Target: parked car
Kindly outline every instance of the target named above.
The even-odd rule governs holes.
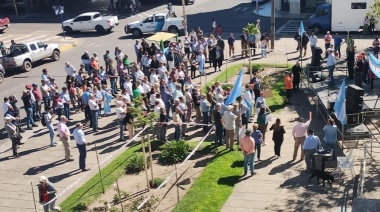
[[[136,37],[140,36],[144,33],[161,32],[168,32],[173,33],[175,34],[184,29],[184,24],[183,26],[184,21],[183,17],[172,17],[168,14],[162,13],[158,13],[152,15],[148,17],[143,20],[133,22],[125,26],[125,33],[128,34],[128,33],[132,33],[132,35]]]
[[[174,4],[178,5],[178,4],[182,5],[182,0],[171,0],[172,4]],[[195,0],[185,0],[185,5],[192,4],[196,3],[195,2]]]
[[[5,70],[1,64],[0,65],[0,84],[3,82],[5,74]]]
[[[69,34],[75,31],[95,30],[99,33],[104,33],[108,31],[109,32],[120,23],[117,16],[103,16],[98,12],[87,12],[89,13],[84,13],[76,17],[77,18],[67,20],[63,22],[63,28],[66,33]]]
[[[10,23],[9,18],[5,17],[6,18],[0,18],[0,33],[4,31],[4,30],[10,26]]]
[[[59,44],[46,44],[40,41],[35,41],[33,42],[23,43],[11,45],[9,50],[9,54],[4,57],[0,58],[0,63],[5,68],[3,69],[7,70],[21,69],[28,72],[32,70],[32,63],[42,60],[46,58],[50,58],[54,61],[58,61],[60,58],[60,53]]]

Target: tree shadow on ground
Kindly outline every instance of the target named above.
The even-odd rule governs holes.
[[[281,164],[271,169],[271,172],[270,170],[269,175],[274,175],[280,173],[281,173],[287,170],[293,166],[301,162],[302,161],[295,162],[297,163],[291,163],[293,162],[289,161],[283,164]]]
[[[65,163],[67,162],[63,159],[56,161],[51,163],[40,166],[32,167],[27,170],[24,174],[25,175],[36,175],[41,173],[51,168],[56,167]]]
[[[226,176],[228,177],[223,177],[218,179],[217,183],[220,185],[226,185],[232,187],[233,187],[238,183],[240,178],[242,177],[240,176]]]

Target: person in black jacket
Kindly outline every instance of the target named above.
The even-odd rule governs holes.
[[[298,41],[297,42],[297,46],[296,50],[297,52],[300,48],[301,42],[300,44],[301,40],[301,37],[299,33],[300,33],[299,30],[300,29],[298,29],[294,36],[294,40]]]
[[[217,66],[219,69],[220,72],[221,70],[221,68],[224,58],[223,50],[217,43],[215,47],[211,52],[211,55],[214,69],[215,73],[217,70]]]
[[[350,47],[348,52],[346,61],[347,61],[348,74],[348,78],[349,80],[353,80],[354,78],[354,74],[355,58],[355,52],[353,47]]]
[[[359,54],[357,57],[357,59],[356,64],[354,69],[355,71],[355,82],[356,86],[360,87],[361,89],[362,87],[362,77],[364,70],[364,66],[365,64],[363,60],[363,55]]]
[[[300,92],[299,90],[299,86],[302,70],[300,66],[300,63],[297,61],[295,65],[292,67],[293,81],[293,89],[294,93]]]
[[[302,52],[304,52],[304,56],[303,54],[304,58],[306,55],[307,45],[309,41],[309,37],[306,32],[307,31],[304,31],[302,36],[301,43],[300,53],[299,57],[302,57]]]
[[[32,127],[38,127],[38,125],[36,125],[32,117],[33,109],[33,104],[31,95],[32,95],[30,91],[29,90],[25,90],[23,91],[23,95],[21,98],[24,104],[24,108],[26,112],[27,119],[26,120],[27,128],[28,130],[32,130]]]
[[[281,125],[281,120],[278,118],[277,117],[275,124],[273,124],[270,128],[270,130],[273,130],[273,135],[272,139],[274,142],[275,143],[274,148],[275,156],[280,157],[281,155],[281,146],[283,142],[284,138],[284,134],[286,133],[284,129],[284,126]]]

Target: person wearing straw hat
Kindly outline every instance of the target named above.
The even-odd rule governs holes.
[[[60,207],[56,207],[55,205],[56,199],[56,195],[57,191],[54,185],[48,180],[46,176],[41,176],[39,182],[40,182],[38,185],[39,197],[39,201],[41,205],[42,203],[44,210],[44,212],[47,212],[55,210],[56,211],[61,211]]]
[[[251,136],[251,130],[247,129],[245,132],[245,134],[240,140],[239,144],[244,156],[244,172],[243,176],[247,175],[248,168],[248,164],[249,164],[251,175],[254,175],[254,164],[255,146],[255,142],[253,138]]]

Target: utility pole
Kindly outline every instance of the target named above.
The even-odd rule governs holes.
[[[185,36],[189,35],[188,34],[187,27],[187,20],[185,8],[186,4],[185,5],[185,0],[182,0],[183,15],[184,19],[184,24],[183,22],[184,26]]]
[[[275,46],[274,47],[275,39],[275,0],[271,0],[271,47],[272,51],[274,50]]]

